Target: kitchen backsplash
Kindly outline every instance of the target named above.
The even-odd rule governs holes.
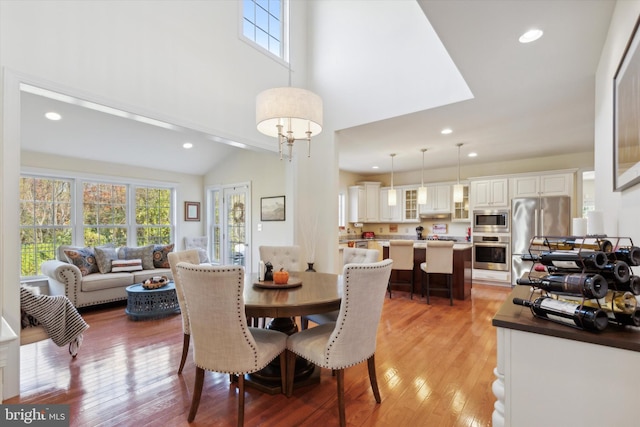
[[[339,240],[352,239],[360,239],[363,232],[370,231],[374,232],[376,239],[416,239],[416,227],[421,226],[425,228],[422,233],[425,238],[429,236],[438,235],[443,237],[456,238],[457,241],[465,241],[469,224],[468,222],[458,222],[435,221],[433,222],[411,223],[397,223],[389,224],[385,223],[365,224],[361,227],[354,227],[352,223],[348,223],[346,228],[339,230]],[[439,227],[434,231],[434,226],[442,225],[446,225],[446,233],[439,232]]]

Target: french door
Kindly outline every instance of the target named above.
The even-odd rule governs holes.
[[[237,184],[237,185],[214,188],[209,191],[208,201],[211,214],[209,220],[209,227],[212,244],[211,263],[222,265],[241,265],[247,268],[251,267],[251,251],[249,247],[250,238],[251,210],[250,184]]]

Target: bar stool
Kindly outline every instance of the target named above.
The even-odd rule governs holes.
[[[432,241],[427,241],[426,254],[425,262],[421,263],[420,267],[423,273],[422,278],[422,297],[425,293],[425,275],[426,277],[426,292],[427,304],[430,304],[430,290],[444,290],[448,291],[450,301],[450,305],[453,305],[452,279],[453,271],[453,241],[440,241],[434,240]],[[429,278],[429,274],[445,274],[447,283],[446,288],[436,288],[430,287]]]
[[[405,286],[410,286],[410,297],[413,298],[414,276],[413,270],[414,268],[414,247],[413,249],[414,241],[412,240],[389,240],[389,259],[393,260],[392,272],[395,271],[410,271],[410,282],[393,282],[393,283]],[[390,278],[388,286],[389,297],[391,298],[391,286],[392,282]]]

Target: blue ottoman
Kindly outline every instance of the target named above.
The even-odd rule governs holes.
[[[180,313],[180,308],[176,293],[174,281],[160,288],[156,289],[146,289],[140,284],[131,285],[126,288],[127,296],[127,306],[124,312],[133,320],[147,320],[161,318],[166,316]]]

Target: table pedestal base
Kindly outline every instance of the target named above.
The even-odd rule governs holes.
[[[249,374],[245,377],[245,384],[268,394],[278,394],[283,392],[281,386],[281,374],[280,359],[276,358],[265,368],[255,373]],[[312,384],[316,384],[320,382],[320,369],[315,369],[315,365],[300,357],[296,357],[294,380],[295,388],[306,385]],[[277,330],[291,335],[299,330],[293,318],[275,318],[268,324],[267,329]]]

